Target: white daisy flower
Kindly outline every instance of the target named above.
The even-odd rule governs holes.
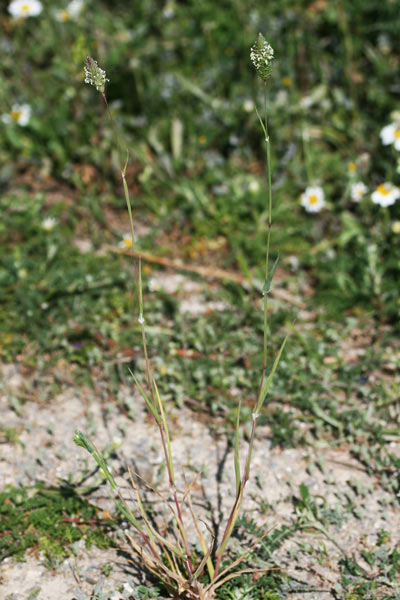
[[[248,187],[249,192],[253,194],[257,194],[260,190],[260,182],[255,179],[254,179],[249,182]]]
[[[301,196],[301,204],[307,212],[314,213],[321,211],[325,204],[324,199],[324,193],[322,188],[318,186],[312,186],[306,188],[305,192]]]
[[[16,18],[24,18],[32,16],[38,16],[41,12],[43,7],[39,0],[12,0],[8,8],[9,13]]]
[[[350,193],[351,199],[355,202],[360,202],[360,201],[367,192],[368,190],[367,186],[362,182],[360,181],[361,182],[356,182],[351,185],[350,189]]]
[[[46,231],[50,231],[54,229],[54,228],[58,223],[57,219],[53,217],[46,217],[42,222],[42,229],[44,229]]]
[[[250,99],[246,99],[243,103],[243,108],[244,112],[249,113],[253,112],[255,106],[253,101]]]
[[[56,20],[61,22],[65,22],[76,19],[81,11],[84,3],[83,0],[72,0],[65,9],[59,9],[54,12]]]
[[[31,107],[27,104],[14,104],[12,107],[10,112],[2,115],[1,120],[5,123],[16,123],[21,126],[25,126],[29,123],[31,112]]]
[[[148,288],[150,292],[156,292],[160,290],[160,285],[158,281],[154,278],[150,278],[148,282]]]
[[[119,244],[119,247],[126,250],[132,248],[132,237],[130,233],[125,233],[127,234],[124,234],[122,239]]]
[[[389,182],[381,183],[372,194],[371,197],[372,202],[379,205],[383,207],[387,207],[393,205],[400,196],[400,189],[395,186]]]
[[[396,150],[400,151],[400,122],[395,122],[386,126],[381,130],[380,135],[383,145],[391,145],[393,144]]]

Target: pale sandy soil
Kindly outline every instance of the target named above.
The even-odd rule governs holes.
[[[342,524],[329,526],[330,539],[312,530],[300,532],[285,542],[273,557],[274,563],[298,581],[312,585],[314,591],[288,593],[287,598],[302,600],[334,599],[333,588],[340,578],[338,562],[343,556],[341,548],[349,555],[353,554],[372,579],[375,573],[360,557],[360,550],[375,547],[378,530],[390,531],[393,547],[400,543],[400,512],[390,497],[351,455],[348,449],[333,449],[323,443],[315,447],[289,449],[271,448],[269,428],[259,427],[253,456],[251,477],[246,492],[243,510],[265,528],[290,524],[295,517],[295,498],[299,498],[299,485],[305,483],[313,495],[333,509],[343,510],[348,498],[357,506],[357,511],[346,512]],[[134,398],[135,416],[133,420],[122,414],[115,405],[99,399],[93,392],[72,388],[47,403],[27,400],[17,412],[11,407],[10,396],[17,394],[24,380],[17,364],[2,365],[3,386],[0,392],[0,422],[19,431],[19,443],[0,445],[0,490],[6,485],[31,485],[39,480],[51,485],[71,475],[74,479],[82,472],[89,457],[72,442],[75,429],[87,431],[100,450],[115,441],[120,444],[110,462],[111,469],[128,493],[127,464],[159,490],[168,489],[159,439],[140,397],[128,387],[121,392]],[[40,556],[28,554],[24,563],[17,563],[10,557],[1,563],[1,600],[81,600],[83,592],[89,598],[100,578],[102,566],[110,562],[114,566],[109,577],[104,579],[103,592],[113,594],[113,599],[128,597],[126,593],[116,593],[117,588],[127,582],[130,576],[135,583],[146,583],[145,574],[131,567],[127,556],[113,550],[86,549],[83,543],[77,543],[74,555],[52,571],[46,569]],[[171,406],[169,412],[178,488],[183,489],[183,472],[189,480],[197,476],[199,480],[193,489],[194,503],[200,517],[221,534],[224,522],[231,506],[234,487],[233,459],[225,434],[212,435],[209,427],[186,408],[179,409]],[[188,292],[187,306],[184,299],[180,309],[200,312],[207,309],[194,286]],[[105,484],[91,496],[91,501],[108,510],[113,507]],[[181,275],[164,277],[160,275],[158,283],[164,286],[185,284]],[[169,517],[156,498],[149,496],[161,521]],[[303,551],[307,542],[315,548],[326,548],[325,556]],[[246,452],[246,441],[242,438],[241,457],[243,462]],[[354,495],[355,486],[365,490],[366,494]],[[189,524],[191,516],[186,512],[183,519]],[[121,548],[130,551],[122,537]],[[223,310],[223,305],[212,308]]]
[[[20,417],[10,409],[6,395],[1,396],[0,407],[3,422],[18,429],[24,424],[20,439],[24,445],[1,445],[0,488],[7,484],[31,484],[38,480],[53,484],[72,473],[79,473],[83,469],[84,450],[74,446],[72,440],[75,429],[92,430],[92,436],[100,449],[121,436],[121,430],[126,432],[115,458],[110,462],[114,473],[123,472],[122,479],[126,479],[125,465],[129,464],[154,485],[159,477],[162,454],[155,430],[145,413],[141,399],[137,397],[137,413],[134,422],[110,407],[105,417],[99,402],[67,393],[59,396],[49,406],[40,406],[34,402],[25,403]],[[389,494],[376,487],[375,482],[345,451],[336,451],[322,446],[316,449],[271,449],[266,428],[260,427],[254,453],[251,481],[248,486],[244,510],[265,527],[290,523],[293,516],[292,496],[298,496],[299,484],[305,482],[313,495],[321,495],[332,507],[340,504],[340,498],[351,492],[350,485],[361,484],[371,492],[359,501],[360,507],[359,518],[350,515],[340,528],[332,527],[329,534],[350,554],[375,544],[377,532],[382,528],[391,532],[393,544],[399,542],[400,512],[391,505]],[[200,423],[188,409],[171,409],[170,420],[174,424],[172,445],[179,485],[183,488],[182,471],[191,479],[196,471],[202,473],[194,493],[200,516],[212,524],[213,520],[218,523],[222,515],[226,516],[231,503],[233,484],[232,454],[228,452],[226,438],[214,439],[205,424]],[[40,556],[28,556],[26,563],[17,563],[11,558],[2,563],[2,599],[23,600],[35,589],[40,588],[38,599],[72,600],[77,587],[89,594],[98,580],[102,565],[112,562],[115,566],[103,589],[111,592],[132,574],[126,559],[114,551],[86,550],[83,544],[78,544],[75,557],[68,559],[54,571],[47,570],[41,563]],[[342,553],[336,546],[319,534],[303,533],[286,542],[274,559],[291,575],[320,589],[317,595],[309,592],[303,598],[331,597],[329,590],[339,577],[336,567]],[[300,541],[326,545],[329,559],[322,565],[306,554],[291,555]],[[93,501],[107,508],[111,508],[106,487],[94,495]],[[262,515],[260,501],[268,502],[272,508]],[[212,505],[212,519],[205,508],[206,500]],[[242,441],[242,457],[246,450],[246,442]],[[17,372],[13,373],[13,386],[17,381]],[[135,582],[139,581],[137,574],[133,574]]]

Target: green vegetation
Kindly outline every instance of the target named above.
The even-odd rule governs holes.
[[[101,384],[104,397],[134,419],[134,407],[119,392],[130,381],[129,368],[144,374],[140,330],[126,214],[112,127],[99,97],[84,83],[83,62],[90,53],[111,77],[106,91],[122,146],[130,149],[127,175],[138,232],[137,246],[144,256],[143,276],[149,351],[164,400],[189,407],[216,430],[234,430],[238,396],[242,401],[242,419],[249,419],[254,408],[255,386],[262,368],[263,327],[260,306],[268,216],[263,143],[254,106],[263,107],[263,92],[249,61],[249,49],[260,30],[274,48],[276,60],[268,84],[269,133],[271,137],[274,224],[271,237],[271,263],[281,255],[271,292],[269,328],[276,333],[269,352],[273,358],[285,333],[292,333],[260,417],[275,448],[345,447],[395,504],[399,498],[398,413],[400,350],[398,336],[400,260],[400,198],[383,205],[400,183],[400,153],[395,132],[392,143],[385,126],[399,126],[400,54],[397,3],[372,0],[280,0],[182,1],[135,0],[134,9],[128,3],[87,0],[70,20],[62,20],[53,2],[43,1],[43,10],[35,17],[12,19],[3,6],[0,78],[0,362],[18,364],[24,383],[16,392],[3,387],[10,407],[18,414],[27,398],[50,402],[56,394],[69,388],[94,389]],[[105,547],[112,542],[98,517],[98,510],[69,488],[36,487],[0,491],[0,558],[12,554],[21,559],[28,548],[43,552],[50,567],[65,557],[76,540]],[[369,581],[350,556],[343,557],[335,596],[348,600],[394,598],[399,559],[387,534],[373,547],[359,551],[378,579]],[[301,585],[274,571],[255,582],[249,575],[218,590],[221,598],[279,599]],[[351,499],[321,508],[304,490],[297,500],[293,532],[310,515],[323,526],[343,522],[358,508]],[[22,445],[20,429],[1,423],[0,444]],[[183,272],[196,289],[188,292],[178,283],[171,292],[165,280]],[[250,560],[269,561],[273,540],[268,538]],[[206,306],[199,314],[181,311],[187,303]],[[315,213],[308,210],[319,205],[315,189],[324,191],[324,204]],[[143,588],[133,597],[153,597]],[[305,542],[299,552],[312,552]],[[241,520],[243,531],[255,533]]]
[[[10,486],[0,493],[0,561],[9,556],[13,556],[22,561],[26,551],[30,549],[43,554],[44,562],[52,569],[73,552],[73,544],[83,539],[87,548],[94,544],[100,548],[107,548],[116,545],[108,530],[114,525],[110,518],[102,519],[99,509],[88,501],[80,497],[73,488],[66,485],[57,487],[45,487],[42,483],[29,488],[17,488]]]

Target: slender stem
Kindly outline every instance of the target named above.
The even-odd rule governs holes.
[[[268,200],[268,212],[267,235],[266,249],[265,268],[265,281],[267,281],[269,273],[269,262],[270,242],[272,222],[272,194],[271,171],[271,163],[270,140],[268,131],[267,110],[267,85],[264,81],[264,128],[266,148],[267,162]],[[263,369],[266,370],[267,364],[268,329],[267,297],[267,293],[264,290],[264,346]]]
[[[108,104],[107,98],[105,92],[101,92],[101,95],[105,104],[108,113],[116,143],[118,156],[119,165],[119,169],[121,174],[124,172],[122,168],[122,157],[123,155],[121,150],[119,138],[114,119],[110,108]]]
[[[128,159],[127,157],[123,168],[121,159],[122,155],[118,135],[112,113],[109,107],[105,93],[103,91],[102,96],[109,116],[117,146],[118,154],[119,166],[129,218],[131,233],[132,252],[137,261],[137,267],[135,270],[135,275],[138,293],[139,305],[139,322],[141,326],[142,344],[144,353],[146,376],[149,390],[153,405],[155,405],[154,390],[153,391],[151,366],[148,354],[144,314],[144,308],[142,288],[142,279],[141,258],[136,256],[135,249],[135,237],[132,211],[128,186],[126,180],[126,170]],[[179,522],[179,528],[185,548],[188,574],[190,581],[195,570],[193,564],[186,537],[184,527],[181,509],[177,493],[166,442],[164,428],[161,423],[157,424],[159,431],[161,440],[169,477],[169,484],[173,495]]]
[[[219,573],[223,552],[230,537],[237,518],[240,506],[243,498],[244,490],[250,475],[251,460],[254,445],[256,425],[260,407],[262,402],[262,392],[267,366],[268,332],[267,303],[267,298],[268,294],[265,290],[263,295],[264,303],[264,352],[263,367],[254,411],[252,417],[252,425],[247,453],[243,475],[237,490],[236,498],[230,513],[220,546],[217,551],[217,560],[214,575],[212,580],[215,581]],[[271,171],[271,160],[270,141],[268,132],[267,109],[267,87],[265,81],[264,86],[264,119],[262,120],[257,111],[265,137],[266,148],[268,195],[268,216],[265,267],[265,282],[267,282],[269,274],[269,264],[270,242],[272,223],[272,194]]]
[[[353,76],[356,69],[354,60],[353,37],[349,24],[349,20],[343,5],[342,0],[336,0],[337,20],[340,29],[343,36],[345,55],[345,73],[352,102],[352,110],[353,126],[356,132],[359,132],[360,121],[359,114],[357,87]],[[356,141],[359,141],[360,137],[356,135]]]
[[[256,422],[258,417],[258,408],[261,402],[261,396],[264,378],[265,376],[265,368],[263,368],[258,391],[256,403],[256,410],[253,414],[253,419],[249,442],[243,475],[237,495],[229,516],[219,549],[224,548],[230,536],[237,517],[239,508],[243,497],[245,487],[249,478],[250,472],[251,460],[255,437]],[[217,578],[219,571],[222,558],[222,551],[218,556],[214,573],[213,582]]]

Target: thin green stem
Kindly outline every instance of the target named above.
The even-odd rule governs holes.
[[[352,103],[352,110],[353,126],[358,133],[360,129],[360,121],[359,117],[360,113],[358,105],[358,98],[357,87],[354,78],[354,73],[356,70],[354,59],[353,38],[354,33],[352,33],[347,13],[343,6],[342,0],[336,0],[337,21],[343,37],[345,54],[345,73],[349,89],[350,96]],[[356,136],[356,141],[359,141],[359,136]]]
[[[126,171],[128,160],[128,153],[123,168],[121,159],[122,155],[120,147],[119,139],[114,120],[104,92],[103,91],[102,96],[109,116],[117,146],[120,171],[129,218],[131,233],[131,239],[132,251],[134,258],[137,258],[137,269],[135,269],[135,275],[138,293],[139,307],[139,322],[141,327],[142,343],[145,361],[145,366],[147,382],[151,399],[152,405],[156,407],[156,400],[154,396],[153,381],[151,366],[148,354],[145,324],[142,279],[141,258],[136,256],[135,247],[136,247],[134,229],[133,217],[128,185],[126,179]],[[179,528],[185,548],[186,556],[186,562],[189,580],[192,580],[192,575],[195,571],[191,557],[185,533],[181,509],[176,489],[173,471],[172,457],[168,451],[168,445],[166,441],[166,433],[162,423],[158,423],[155,418],[159,431],[161,440],[169,478],[169,484],[174,498],[179,524]]]
[[[116,144],[118,156],[119,168],[121,175],[124,171],[126,169],[127,161],[125,163],[125,168],[122,168],[122,157],[123,155],[120,144],[120,141],[115,123],[111,110],[108,104],[107,98],[105,92],[101,92],[101,95],[105,104],[108,115],[110,120],[113,133]]]
[[[267,282],[269,273],[269,262],[270,242],[272,222],[272,194],[271,171],[271,161],[270,140],[268,131],[267,108],[267,85],[264,81],[264,126],[263,128],[265,136],[267,163],[266,165],[267,169],[268,197],[268,212],[267,235],[266,247],[265,270],[265,282]],[[264,332],[263,355],[263,368],[266,369],[267,365],[268,335],[268,301],[267,290],[264,289]]]
[[[268,217],[266,246],[265,269],[265,281],[263,294],[264,306],[264,351],[263,368],[261,377],[254,411],[252,417],[252,425],[246,459],[242,478],[237,484],[235,501],[231,510],[221,542],[216,552],[217,560],[213,578],[214,582],[218,576],[221,564],[222,556],[231,535],[238,516],[245,488],[250,475],[250,471],[252,455],[254,445],[256,425],[259,414],[259,410],[263,401],[263,391],[265,387],[264,379],[265,380],[267,365],[268,335],[268,329],[267,300],[269,288],[269,264],[270,242],[272,222],[272,193],[271,170],[271,159],[270,140],[268,131],[267,108],[267,87],[265,81],[264,86],[264,117],[262,119],[256,108],[257,115],[262,128],[266,145],[266,158],[268,193]],[[235,466],[236,474],[238,471],[238,461],[235,457]]]

